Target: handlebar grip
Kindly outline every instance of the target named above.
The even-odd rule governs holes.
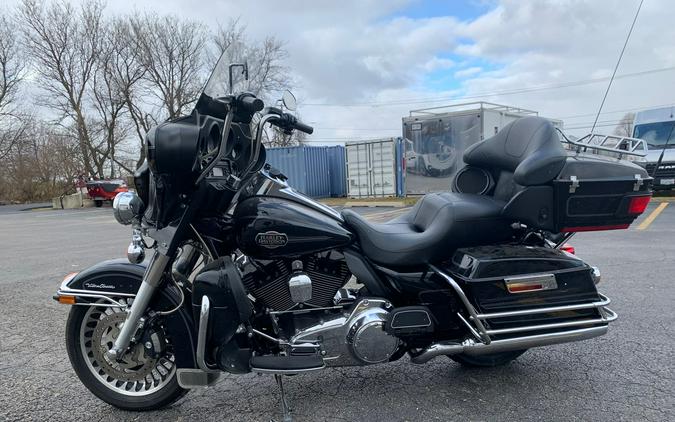
[[[262,100],[251,95],[247,95],[242,98],[240,98],[238,102],[240,107],[251,113],[254,113],[260,111],[264,108],[264,103]]]
[[[299,121],[295,121],[294,128],[298,130],[307,134],[312,134],[314,129],[313,127],[305,124]]]

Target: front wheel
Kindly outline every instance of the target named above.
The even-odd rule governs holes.
[[[463,365],[469,367],[495,367],[504,365],[514,360],[527,351],[527,349],[520,350],[481,355],[469,355],[465,354],[449,355],[450,359]]]
[[[142,344],[137,344],[125,355],[121,361],[111,360],[106,353],[112,346],[125,319],[126,313],[116,308],[73,306],[68,317],[66,332],[66,345],[71,364],[82,383],[95,395],[102,400],[121,409],[138,411],[158,409],[166,406],[181,398],[187,391],[178,386],[175,361],[169,337],[163,335],[159,337],[165,339],[165,346],[159,357],[149,357]],[[116,300],[124,302],[125,298]],[[159,324],[158,330],[163,330]]]

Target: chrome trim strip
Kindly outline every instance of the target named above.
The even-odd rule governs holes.
[[[206,373],[220,373],[220,371],[212,368],[206,363],[205,358],[206,339],[208,328],[208,323],[210,312],[210,300],[205,294],[202,298],[200,312],[200,317],[198,331],[196,358],[199,368]]]
[[[135,294],[122,293],[106,291],[98,291],[78,289],[73,289],[62,285],[57,292],[57,295],[62,294],[75,296],[83,294],[100,295],[105,296],[109,296],[128,297],[132,298],[136,296]]]
[[[501,329],[487,330],[488,335],[496,335],[530,331],[551,329],[558,328],[565,328],[579,326],[600,324],[603,323],[605,324],[614,321],[618,318],[617,314],[608,308],[603,308],[603,311],[609,315],[602,314],[604,315],[599,318],[571,321],[556,323],[545,324],[530,326],[524,326]]]
[[[575,305],[567,305],[551,307],[530,309],[515,311],[500,312],[484,314],[478,314],[477,317],[482,320],[488,319],[527,315],[542,313],[548,313],[570,311],[605,307],[611,303],[610,299],[602,294],[598,293],[601,300],[596,302],[587,303]]]
[[[269,374],[288,375],[292,375],[320,370],[325,369],[325,365],[313,368],[297,369],[292,370],[280,369],[279,370],[267,369],[251,367],[251,371],[262,374]]]

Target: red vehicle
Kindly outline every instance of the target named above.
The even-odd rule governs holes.
[[[127,192],[128,188],[126,182],[120,179],[103,179],[101,180],[91,180],[86,182],[86,186],[89,197],[94,200],[96,207],[101,207],[104,201],[112,201],[119,192]]]

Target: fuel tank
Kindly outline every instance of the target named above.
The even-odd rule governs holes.
[[[239,241],[239,247],[247,256],[259,259],[290,258],[342,247],[352,243],[355,237],[345,226],[336,212],[334,216],[300,197],[297,201],[291,195],[279,196],[250,196],[242,200],[237,204],[233,214]]]

